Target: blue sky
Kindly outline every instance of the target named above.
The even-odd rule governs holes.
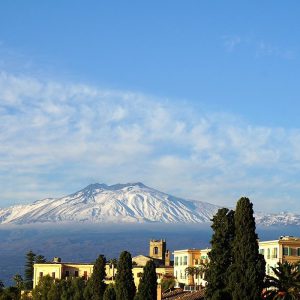
[[[257,209],[273,211],[290,210],[300,212],[299,196],[300,190],[300,149],[299,88],[300,71],[299,1],[140,1],[0,1],[0,18],[0,206],[29,202],[40,198],[61,196],[79,189],[92,181],[109,183],[139,181],[175,195],[231,206],[242,195],[249,196]]]

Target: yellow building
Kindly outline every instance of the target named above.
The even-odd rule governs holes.
[[[271,267],[276,267],[278,262],[282,263],[288,261],[286,262],[294,263],[300,261],[300,237],[285,236],[281,236],[279,239],[275,240],[267,241],[263,241],[259,242],[259,252],[264,256],[266,263],[266,275],[274,275],[273,271],[272,271]]]
[[[37,285],[40,279],[44,276],[48,275],[54,279],[60,279],[70,277],[81,277],[87,280],[91,275],[93,271],[93,264],[85,263],[62,263],[60,259],[54,258],[53,262],[47,263],[38,263],[34,264],[33,288]]]
[[[155,261],[156,266],[157,280],[159,284],[163,277],[173,277],[173,266],[171,266],[169,251],[166,248],[166,244],[165,240],[151,240],[150,243],[149,252],[154,256],[148,256],[140,255],[132,258],[133,264],[133,270],[132,270],[136,287],[138,287],[140,279],[143,273],[143,268],[149,260]],[[33,288],[37,285],[40,279],[44,276],[48,275],[54,279],[63,279],[69,277],[81,277],[86,280],[89,279],[93,271],[93,263],[69,263],[61,262],[61,258],[54,258],[53,262],[39,263],[34,264]],[[114,282],[117,271],[117,267],[112,264],[108,263],[106,265],[106,277],[105,282],[108,284]]]
[[[183,250],[177,250],[173,252],[174,258],[174,277],[176,278],[177,282],[183,284],[187,285],[191,284],[191,278],[188,278],[190,277],[186,275],[186,268],[189,267],[194,267],[198,265],[200,263],[201,251],[200,249],[187,249]]]

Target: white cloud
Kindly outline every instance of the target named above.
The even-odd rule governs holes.
[[[223,45],[226,51],[231,53],[241,49],[242,47],[251,51],[256,58],[268,57],[266,56],[280,58],[286,60],[291,60],[295,58],[295,54],[293,50],[282,47],[276,46],[271,43],[264,40],[253,37],[242,36],[236,35],[224,35],[222,37]]]
[[[242,195],[252,196],[259,209],[283,209],[271,206],[272,198],[277,199],[282,196],[300,209],[297,203],[300,187],[298,183],[300,162],[299,150],[300,138],[300,129],[293,129],[259,127],[247,123],[235,116],[225,115],[221,113],[209,114],[193,112],[179,103],[173,104],[154,97],[132,92],[105,90],[84,84],[62,83],[23,76],[17,76],[2,72],[0,78],[0,185],[2,205],[33,200],[40,198],[60,196],[74,191],[89,183],[97,181],[109,183],[139,181],[164,191],[191,198],[227,205],[234,205],[235,200]]]

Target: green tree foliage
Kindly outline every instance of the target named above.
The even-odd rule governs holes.
[[[46,263],[46,259],[45,256],[41,255],[36,255],[35,258],[35,263]]]
[[[103,300],[116,300],[116,295],[115,288],[113,284],[111,284],[107,286],[104,293]]]
[[[90,279],[91,283],[92,295],[92,299],[95,300],[102,300],[106,285],[104,282],[106,274],[105,270],[106,260],[104,256],[100,254],[96,261],[93,268],[93,272]]]
[[[160,283],[161,284],[162,292],[165,292],[170,289],[174,288],[174,287],[176,283],[174,278],[173,277],[171,278],[163,278]]]
[[[32,293],[33,297],[33,300],[48,300],[48,294],[51,289],[52,285],[54,284],[54,280],[48,275],[40,279],[38,284],[35,288]]]
[[[154,261],[150,260],[149,260],[143,269],[143,273],[139,284],[137,296],[137,299],[146,300],[156,300],[157,298],[157,282],[156,267]]]
[[[123,251],[120,255],[119,261],[118,262],[118,266],[117,270],[115,286],[116,290],[116,299],[119,300],[133,300],[135,293],[136,290],[133,277],[132,270],[132,258],[130,253],[126,251]]]
[[[15,276],[14,274],[13,280],[15,283],[15,287],[20,290],[22,290],[24,288],[24,284],[22,276],[20,274],[16,274]]]
[[[30,250],[26,255],[24,281],[24,285],[25,289],[29,290],[32,289],[33,285],[33,274],[34,270],[33,266],[35,261],[36,254],[34,253]]]
[[[264,298],[272,300],[274,299],[279,300],[293,300],[300,299],[300,275],[299,268],[300,264],[298,263],[293,264],[286,262],[277,264],[279,265],[275,268],[271,267],[273,271],[275,276],[271,276],[267,275],[265,285],[267,289],[264,294]]]
[[[116,269],[118,262],[116,258],[111,259],[109,261],[109,265],[111,269],[112,267],[112,271],[113,275],[112,276],[112,280],[116,279],[115,278]]]
[[[80,278],[73,278],[72,283],[73,296],[73,300],[80,300],[84,299],[84,295],[85,283],[84,279]]]
[[[185,274],[188,278],[189,285],[195,285],[194,278],[199,276],[200,275],[204,274],[203,265],[200,266],[194,267],[189,267],[185,268]]]
[[[0,292],[0,300],[19,300],[20,298],[19,290],[15,287],[8,287],[4,289]]]
[[[205,274],[205,278],[208,283],[206,290],[206,298],[214,300],[224,300],[231,299],[229,288],[229,268],[232,264],[232,249],[235,229],[234,222],[234,212],[226,208],[223,208],[218,210],[218,211],[212,220],[212,225],[213,233],[211,241],[211,250],[208,255],[210,259],[208,269]]]
[[[83,293],[83,298],[84,300],[88,300],[92,299],[93,295],[92,284],[91,279],[89,279],[86,284],[86,286]]]
[[[25,265],[24,284],[24,288],[28,290],[31,290],[33,286],[33,283],[34,263],[44,263],[46,262],[46,258],[42,255],[37,255],[30,250],[26,255],[25,260]]]
[[[265,262],[263,256],[259,254],[258,238],[256,232],[255,220],[253,214],[253,206],[249,199],[244,197],[240,199],[237,203],[234,217],[235,229],[235,234],[233,244],[233,263],[230,269],[231,272],[230,277],[230,286],[232,290],[232,300],[253,300],[260,299],[263,287],[263,282],[265,275]]]
[[[86,288],[85,281],[81,278],[75,278],[69,277],[65,279],[60,280],[54,279],[47,275],[40,279],[39,283],[33,291],[33,299],[36,300],[80,300],[85,299],[84,296],[85,286]],[[89,298],[85,298],[91,300],[92,298],[92,294]]]

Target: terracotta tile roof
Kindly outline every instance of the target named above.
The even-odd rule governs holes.
[[[181,290],[178,290],[164,294],[163,295],[162,299],[165,300],[204,300],[204,295],[205,291],[204,290],[191,292],[188,291],[188,292]]]

